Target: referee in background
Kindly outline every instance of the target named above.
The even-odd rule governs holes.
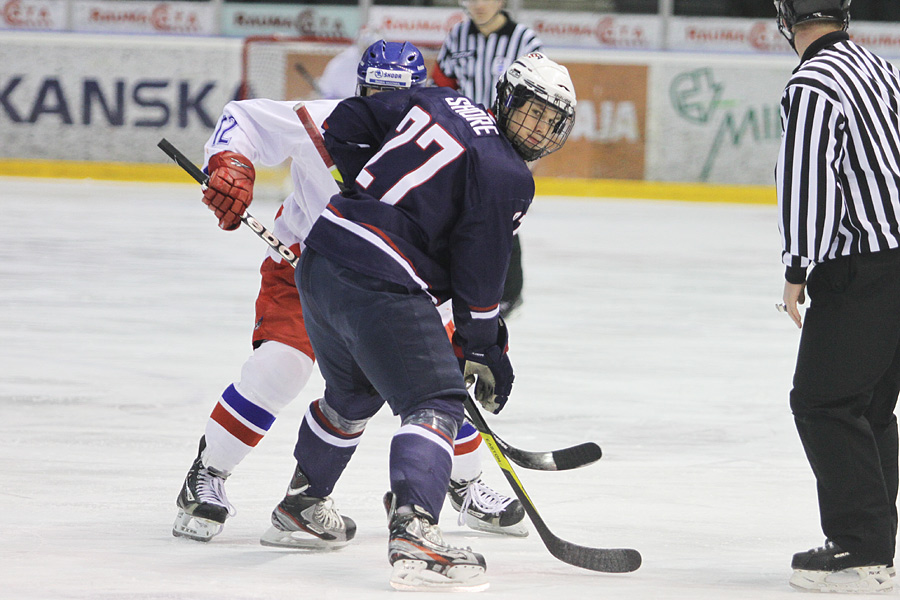
[[[496,86],[500,77],[517,58],[528,53],[542,50],[542,44],[533,30],[512,20],[509,14],[504,10],[504,0],[459,0],[460,5],[466,10],[469,19],[455,25],[447,35],[439,52],[432,76],[435,85],[456,88],[461,94],[490,109],[496,96]],[[523,275],[520,238],[516,234],[500,307],[501,316],[508,317],[522,302]]]
[[[793,555],[791,585],[804,590],[836,592],[891,591],[897,528],[898,458],[898,427],[894,411],[900,387],[900,70],[848,39],[850,0],[777,0],[778,25],[802,60],[787,84],[781,103],[784,136],[775,172],[786,278],[782,308],[800,328],[802,319],[798,310],[807,290],[811,300],[802,330],[790,401],[799,436],[817,481],[821,525],[827,539],[825,546]]]

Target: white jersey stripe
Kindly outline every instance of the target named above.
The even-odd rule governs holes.
[[[438,55],[437,62],[442,72],[448,77],[456,79],[460,93],[470,98],[476,103],[490,108],[495,97],[497,81],[502,73],[515,59],[528,53],[542,50],[542,44],[533,31],[526,26],[509,20],[504,27],[486,37],[480,33],[471,21],[467,20],[454,26],[448,35]]]
[[[853,254],[900,248],[900,70],[847,39],[839,39],[802,63],[789,82],[782,98],[782,122],[786,124],[776,170],[784,264],[791,268],[804,268],[810,264]]]
[[[328,445],[345,448],[351,448],[357,446],[361,440],[363,436],[358,436],[349,439],[333,435],[332,433],[321,427],[311,413],[311,408],[308,408],[304,416],[304,420],[316,436]]]
[[[427,283],[421,279],[406,259],[398,253],[379,236],[358,224],[338,216],[326,208],[321,217],[364,239],[371,244],[386,254],[399,265],[409,276],[429,297],[436,306],[438,303],[437,299],[428,292],[429,287]]]
[[[430,430],[419,425],[408,424],[400,427],[394,435],[394,437],[402,435],[416,435],[425,439],[441,447],[448,455],[452,460],[454,452],[453,444],[448,442],[445,438]]]

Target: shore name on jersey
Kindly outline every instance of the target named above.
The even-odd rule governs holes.
[[[467,121],[470,126],[477,135],[500,135],[495,122],[483,109],[473,105],[467,97],[461,97],[445,98],[445,100],[452,110]]]

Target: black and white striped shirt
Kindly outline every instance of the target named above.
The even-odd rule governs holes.
[[[455,79],[460,93],[490,109],[495,95],[497,81],[515,59],[531,52],[541,50],[542,44],[533,30],[526,26],[515,22],[507,15],[507,23],[499,30],[487,36],[482,35],[470,19],[455,25],[448,34],[438,54],[437,63],[439,70],[448,78]]]
[[[810,264],[852,254],[863,254],[900,247],[900,70],[850,40],[845,32],[834,32],[821,37],[809,47],[786,87],[781,102],[781,114],[784,133],[776,170],[776,179],[786,279],[793,283],[801,283]]]

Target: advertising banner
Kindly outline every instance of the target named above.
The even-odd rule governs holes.
[[[531,10],[520,12],[520,21],[532,27],[546,47],[567,47],[609,49],[648,50],[662,48],[662,23],[658,17],[651,15],[604,14],[580,12],[558,12]]]
[[[783,62],[771,60],[764,63],[688,60],[682,61],[662,60],[651,67],[650,90],[652,120],[648,131],[647,180],[678,181],[743,184],[768,184],[773,182],[773,173],[781,139],[780,96],[795,64],[794,60],[787,58]]]
[[[222,34],[230,36],[273,35],[298,36],[313,36],[323,38],[353,39],[360,27],[359,10],[357,6],[311,6],[300,3],[294,4],[244,4],[225,3],[223,7],[222,26]]]
[[[67,29],[67,13],[65,0],[6,0],[0,2],[0,29],[29,30],[60,31]]]
[[[615,65],[566,62],[577,93],[576,123],[565,146],[559,151],[536,162],[534,176],[553,176],[586,178],[643,179],[645,174],[645,154],[647,115],[647,93],[648,67],[644,65]]]
[[[31,159],[131,162],[165,162],[165,158],[155,145],[164,136],[199,161],[203,147],[225,103],[235,95],[238,80],[239,44],[233,40],[194,40],[145,36],[111,36],[101,39],[65,34],[41,37],[27,34],[7,37],[0,47],[0,156]]]
[[[72,0],[71,6],[73,30],[81,32],[104,33],[141,33],[156,34],[211,35],[217,33],[214,5],[208,2],[137,2],[125,0]]]
[[[761,20],[734,18],[701,18],[675,17],[670,20],[667,49],[692,52],[722,52],[793,55],[793,50],[779,31],[774,18]],[[849,30],[851,38],[876,53],[888,58],[900,57],[900,30],[895,23],[882,23],[853,21]]]
[[[779,31],[773,15],[772,19],[760,20],[729,18],[697,18],[675,17],[670,20],[668,39],[668,50],[698,51],[773,53],[788,54],[794,52]]]
[[[374,31],[380,33],[386,39],[394,41],[408,41],[427,47],[440,47],[447,34],[454,25],[466,19],[465,13],[460,9],[372,6],[369,11],[368,27]]]
[[[578,12],[558,12],[535,10],[524,10],[517,13],[517,20],[533,28],[546,46],[564,47],[616,49],[655,49],[661,47],[662,31],[659,19],[651,15],[621,15]],[[382,33],[387,40],[407,40],[426,46],[440,46],[452,26],[466,19],[465,12],[458,9],[374,6],[370,10],[368,27]]]
[[[900,58],[900,28],[897,23],[882,23],[853,21],[849,31],[852,40],[864,46],[871,51],[884,57],[893,59]],[[897,60],[892,61],[897,64]]]

